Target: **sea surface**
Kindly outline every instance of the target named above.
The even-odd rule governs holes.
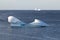
[[[39,11],[29,10],[0,10],[0,40],[60,40],[60,10],[43,10]],[[38,19],[41,20],[50,25],[51,26],[45,27],[39,27],[31,28],[33,27],[29,28],[26,27],[22,28],[17,28],[19,27],[15,28],[12,28],[8,22],[8,18],[7,20],[8,16],[13,16],[28,24],[34,21],[34,19]]]

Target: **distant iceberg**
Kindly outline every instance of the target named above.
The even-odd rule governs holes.
[[[19,26],[20,27],[25,25],[26,24],[15,17],[13,16],[9,16],[8,19],[9,24],[10,22],[10,26]]]
[[[37,11],[41,11],[41,9],[36,8],[33,10]]]

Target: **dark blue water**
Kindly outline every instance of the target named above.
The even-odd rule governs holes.
[[[26,10],[0,10],[0,40],[60,40],[60,10],[42,10],[39,12],[40,11]],[[7,21],[7,17],[9,16],[14,16],[21,20],[22,21],[28,24],[29,23],[31,22],[36,18],[45,22],[51,26],[46,27],[34,28],[11,28],[8,22]]]

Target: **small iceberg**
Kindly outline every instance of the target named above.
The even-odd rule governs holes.
[[[36,8],[33,10],[37,11],[41,11],[41,9]]]
[[[25,25],[25,23],[13,16],[9,16],[8,19],[9,24],[10,22],[10,26],[15,26],[13,27],[17,26],[21,27]]]
[[[48,24],[40,20],[36,19],[31,23],[29,24],[30,26],[35,27],[39,27],[42,26],[40,27],[50,26]]]

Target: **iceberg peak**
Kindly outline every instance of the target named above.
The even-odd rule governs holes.
[[[36,20],[35,18],[34,23],[39,23],[41,21],[37,19]]]

